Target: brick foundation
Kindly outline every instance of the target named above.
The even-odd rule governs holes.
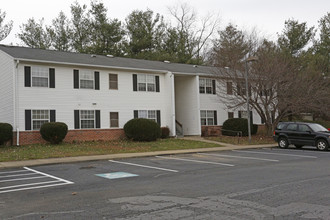
[[[221,134],[221,127],[223,126],[202,126],[201,128],[201,132],[202,132],[201,136],[205,137],[212,136],[220,136]]]
[[[94,129],[92,130],[69,130],[64,140],[64,142],[68,142],[70,143],[74,141],[91,141],[96,140],[94,141],[101,140],[114,140],[118,139],[123,138],[125,137],[124,130],[122,129]],[[19,144],[21,145],[34,144],[42,143],[46,143],[46,141],[42,139],[42,138],[39,131],[23,131],[19,133]],[[12,144],[17,146],[17,134],[15,131],[13,135],[13,140]]]

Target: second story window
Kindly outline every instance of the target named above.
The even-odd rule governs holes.
[[[73,85],[74,83],[74,89],[92,89],[99,90],[100,88],[100,73],[96,71],[94,72],[90,70],[73,70],[73,76],[74,80]]]
[[[156,92],[160,92],[159,77],[159,76],[152,75],[148,74],[133,74],[133,91],[139,91]]]
[[[80,71],[80,88],[90,89],[94,89],[94,75],[92,71]]]
[[[199,81],[199,92],[202,94],[216,94],[216,84],[215,80],[210,79],[206,78],[200,78]]]
[[[109,89],[116,90],[118,89],[118,75],[116,74],[109,74]]]
[[[54,68],[50,68],[43,66],[24,66],[24,86],[27,87],[38,87],[55,88],[55,70]]]

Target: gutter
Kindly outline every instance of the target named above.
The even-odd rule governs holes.
[[[18,75],[18,66],[20,61],[18,60],[14,60],[16,61],[15,66],[14,83],[14,127],[16,127],[16,133],[17,131],[16,138],[16,145],[19,146],[20,138],[19,139],[20,134],[19,125],[19,114],[17,110],[18,110],[18,79],[17,81]]]

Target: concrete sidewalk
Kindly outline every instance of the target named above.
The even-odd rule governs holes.
[[[121,159],[126,158],[143,157],[164,155],[181,154],[193,153],[204,152],[221,151],[243,149],[265,148],[268,147],[275,147],[276,143],[272,144],[256,145],[235,145],[208,140],[206,140],[200,137],[185,137],[181,139],[200,141],[218,144],[222,147],[206,148],[190,149],[178,150],[160,151],[152,152],[130,153],[113,154],[105,155],[80,156],[76,157],[52,158],[44,159],[28,160],[22,161],[0,162],[0,169],[9,168],[29,166],[44,165],[49,164],[68,163],[88,161],[104,160]]]

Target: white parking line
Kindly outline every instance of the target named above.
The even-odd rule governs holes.
[[[172,172],[178,172],[180,171],[168,169],[164,168],[149,166],[139,164],[124,162],[117,161],[111,160],[109,160],[110,162],[122,164],[135,166],[147,168],[160,170]]]
[[[212,164],[216,165],[229,166],[231,167],[235,165],[229,164],[221,163],[206,161],[195,160],[187,159],[180,158],[168,157],[160,156],[156,156],[156,158],[160,158],[167,159],[177,160],[186,161],[199,163]]]
[[[18,174],[12,175],[0,176],[0,178],[10,177],[21,176],[35,175],[37,174],[35,173],[27,173],[23,174]]]
[[[47,181],[27,183],[12,185],[8,186],[0,187],[0,194],[5,193],[19,191],[33,189],[43,188],[57,186],[69,184],[73,184],[73,182],[44,173],[24,166],[24,170],[13,171],[1,172],[0,174],[6,174],[17,173],[13,175],[0,176],[1,177],[13,177],[24,176],[33,175],[37,175],[39,176],[30,177],[18,178],[1,180],[0,183],[7,182],[11,182],[28,180],[46,178],[50,178],[54,180]],[[30,172],[28,173],[22,173],[24,172]]]
[[[12,171],[0,172],[0,174],[14,173],[24,172],[28,172],[28,170],[20,170],[16,171]]]
[[[258,160],[264,161],[279,162],[279,160],[270,159],[258,158],[254,157],[250,157],[234,156],[230,155],[216,154],[200,153],[198,153],[196,154],[209,156],[222,157],[237,158],[245,159]]]
[[[256,151],[252,151],[236,150],[231,150],[234,152],[250,153],[259,154],[277,155],[286,156],[296,157],[311,158],[318,158],[314,156],[302,155],[290,154],[274,153],[264,152]]]

